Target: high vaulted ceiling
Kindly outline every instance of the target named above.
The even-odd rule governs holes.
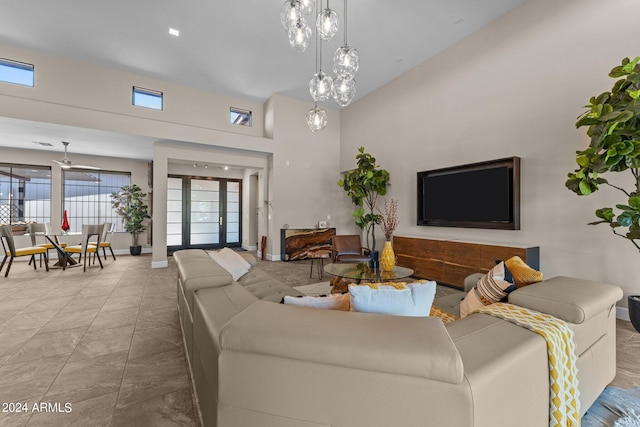
[[[203,90],[261,102],[276,93],[309,101],[308,81],[315,71],[315,46],[313,41],[305,53],[293,52],[279,16],[283,0],[247,0],[243,1],[177,0],[24,0],[3,2],[0,17],[0,42],[113,68],[129,71]],[[518,6],[526,0],[408,0],[401,2],[373,0],[350,0],[348,4],[348,43],[359,50],[361,66],[356,76],[357,85],[356,100],[376,89]],[[323,68],[330,73],[332,53],[343,43],[342,27],[334,39],[323,44]],[[18,146],[37,148],[32,142],[43,135],[23,135]],[[334,0],[329,3],[342,19],[344,13],[343,1]],[[6,142],[0,121],[0,146],[17,146]],[[169,26],[181,31],[176,38],[168,33]],[[19,122],[11,127],[15,135]],[[327,101],[326,105],[336,107],[335,103]],[[81,154],[83,149],[75,144]]]

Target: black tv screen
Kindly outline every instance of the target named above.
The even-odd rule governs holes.
[[[484,228],[519,229],[519,157],[510,158],[428,171],[418,172],[418,225]]]

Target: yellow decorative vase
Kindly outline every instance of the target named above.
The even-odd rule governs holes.
[[[393,250],[392,243],[391,241],[385,241],[385,243],[381,253],[380,259],[380,263],[382,271],[393,271],[395,264],[395,254]]]

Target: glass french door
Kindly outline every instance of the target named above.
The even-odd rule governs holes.
[[[168,181],[167,204],[167,245],[169,251],[187,248],[216,248],[228,246],[239,246],[241,241],[241,180],[222,179],[181,176],[169,176]]]

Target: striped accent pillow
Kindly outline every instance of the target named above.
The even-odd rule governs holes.
[[[481,307],[501,301],[510,292],[517,288],[509,271],[505,266],[505,262],[500,262],[491,270],[480,279],[476,285],[467,295],[460,305],[460,312],[461,318],[465,317],[471,312]]]

